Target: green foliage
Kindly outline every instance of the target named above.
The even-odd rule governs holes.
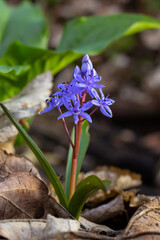
[[[43,169],[48,177],[55,190],[61,204],[67,209],[67,200],[62,186],[59,180],[51,166],[41,151],[35,143],[30,137],[27,133],[21,126],[12,116],[6,107],[1,103],[0,104],[0,105],[3,110],[10,120],[14,125],[22,136],[27,144],[34,154],[41,165]]]
[[[117,40],[114,42],[107,48],[106,53],[106,57],[112,58],[118,54],[119,53],[129,53],[134,50],[135,46],[136,46],[137,40],[135,36],[136,35],[134,35],[130,36],[124,37],[118,40]]]
[[[0,35],[1,51],[5,50],[10,42],[17,39],[26,44],[31,46],[27,46],[17,41],[12,43],[9,47],[7,51],[0,60],[0,101],[10,98],[21,91],[28,82],[32,80],[35,76],[48,70],[52,70],[52,74],[56,74],[62,69],[77,59],[83,54],[95,54],[99,53],[116,40],[127,35],[130,35],[146,29],[156,28],[160,28],[160,21],[146,16],[135,14],[122,14],[106,16],[84,17],[72,20],[66,25],[62,39],[57,51],[46,50],[34,47],[32,46],[43,47],[46,45],[46,33],[46,27],[44,18],[39,8],[35,5],[24,2],[17,8],[8,7],[3,0],[0,5],[4,10],[0,16],[0,26],[2,30]],[[14,18],[16,19],[17,15],[20,18],[14,22],[15,26],[12,26]],[[37,32],[34,28],[42,30]],[[32,29],[30,34],[28,29]]]
[[[88,131],[89,127],[89,125],[88,121],[83,121],[82,125],[81,136],[79,152],[77,168],[77,170],[76,176],[77,178],[80,171],[85,155],[90,141],[90,135]],[[70,178],[71,170],[72,160],[72,156],[73,150],[71,145],[70,145],[68,153],[67,164],[66,169],[65,186],[65,192],[68,199],[69,196],[69,192]],[[71,138],[74,143],[74,127],[72,133]]]
[[[116,14],[118,15],[101,16],[87,17],[83,17],[71,20],[65,27],[63,36],[59,46],[57,50],[58,52],[62,52],[67,50],[71,50],[83,54],[97,54],[101,52],[110,44],[114,41],[124,36],[130,35],[148,29],[160,28],[160,21],[150,17],[142,15],[136,14]]]
[[[13,41],[18,40],[27,45],[42,48],[47,48],[48,43],[48,39],[49,33],[45,18],[39,6],[31,3],[29,2],[24,1],[19,5],[15,7],[12,7],[6,4],[5,1],[1,0],[0,3],[1,14],[0,15],[0,46],[1,44],[0,52],[0,56],[2,56],[5,52],[8,47]]]
[[[105,181],[105,185],[97,176],[94,175],[92,175],[88,177],[81,182],[80,183],[77,187],[74,194],[73,195],[70,201],[68,206],[68,210],[74,217],[78,219],[84,205],[88,198],[94,193],[98,190],[101,189],[105,192],[106,190],[107,181]],[[108,185],[109,187],[109,183],[108,181]]]
[[[0,101],[10,98],[21,91],[25,87],[27,83],[35,77],[35,76],[48,70],[52,70],[53,75],[58,72],[70,63],[79,57],[79,54],[76,54],[69,51],[59,54],[55,52],[48,50],[41,49],[23,45],[23,44],[19,42],[15,42],[10,45],[7,51],[0,60]]]

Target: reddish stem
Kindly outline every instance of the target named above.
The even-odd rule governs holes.
[[[71,171],[70,180],[69,195],[69,201],[70,201],[73,195],[75,190],[76,178],[77,167],[78,155],[78,149],[79,151],[77,139],[78,139],[78,124],[76,124],[75,127],[75,141],[73,150],[72,161]]]
[[[99,109],[98,105],[89,115],[91,116],[93,114]]]
[[[79,120],[77,124],[76,126],[75,124],[75,141],[73,150],[72,163],[70,179],[69,197],[69,202],[72,197],[74,193],[76,184],[76,180],[77,166],[79,150],[81,137],[82,121],[83,118],[80,116],[79,115]],[[84,91],[82,95],[81,106],[82,106],[85,101],[86,95],[86,91]]]
[[[69,132],[64,118],[62,118],[62,120],[66,133],[70,143],[72,147],[73,149],[74,147],[74,146],[71,138]],[[60,114],[61,116],[62,114],[62,112],[60,108],[58,108],[58,110]]]

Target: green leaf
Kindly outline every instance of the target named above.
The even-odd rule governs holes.
[[[87,121],[83,121],[82,126],[81,136],[79,152],[77,167],[76,180],[77,178],[79,173],[85,156],[90,140],[90,135],[88,131],[89,127],[89,125]],[[66,170],[65,185],[65,191],[67,198],[69,197],[69,193],[70,177],[71,172],[72,156],[73,150],[71,145],[70,145],[68,154]],[[74,127],[71,136],[72,141],[74,142]]]
[[[1,103],[0,104],[0,105],[10,120],[14,125],[22,136],[27,144],[34,154],[38,160],[42,167],[49,179],[54,188],[57,195],[61,204],[66,208],[67,208],[67,201],[65,193],[59,180],[51,166],[41,151],[35,143],[21,126],[12,116],[6,107]]]
[[[70,51],[66,51],[68,52],[58,54],[51,50],[47,50],[26,46],[21,43],[17,41],[10,45],[7,51],[0,60],[0,101],[10,98],[21,91],[26,85],[26,84],[36,76],[48,70],[51,70],[53,74],[58,72],[70,63],[72,62],[81,55],[73,53]]]
[[[74,194],[73,195],[69,203],[68,207],[68,211],[77,219],[78,219],[84,205],[88,198],[95,192],[100,189],[101,189],[105,192],[106,191],[105,186],[101,180],[96,176],[94,175],[90,175],[92,176],[89,176],[81,182],[80,183],[77,187]]]
[[[53,74],[55,74],[72,62],[79,58],[83,54],[96,54],[102,51],[110,44],[114,41],[122,37],[147,29],[156,28],[160,28],[160,21],[150,17],[136,14],[118,14],[118,15],[87,17],[75,19],[71,21],[66,25],[62,39],[57,51],[52,51],[26,46],[19,42],[15,42],[10,45],[7,51],[0,60],[0,101],[10,98],[21,91],[24,86],[37,75],[51,69]],[[0,36],[0,43],[3,39],[8,25],[8,19],[10,15],[10,8],[4,4],[4,0],[1,3],[6,10],[3,20],[0,14],[0,26],[2,29],[2,33]],[[31,8],[37,6],[26,3]],[[38,44],[34,44],[34,46],[39,46]],[[24,42],[26,43],[32,45],[28,42]]]
[[[104,50],[106,47],[114,41],[124,36],[134,34],[144,30],[158,28],[160,28],[160,21],[150,17],[144,15],[136,14],[115,14],[117,15],[102,16],[86,17],[82,17],[69,21],[66,26],[63,34],[62,39],[56,52],[62,52],[67,50],[71,50],[83,54],[97,54]]]
[[[22,1],[22,3],[17,6],[12,7],[6,4],[5,1],[1,0],[0,3],[1,14],[0,15],[0,30],[1,28],[0,35],[0,56],[2,56],[5,52],[8,47],[13,41],[18,40],[27,45],[32,46],[43,48],[46,48],[48,44],[49,33],[46,20],[39,6],[35,4],[33,4],[28,1]]]

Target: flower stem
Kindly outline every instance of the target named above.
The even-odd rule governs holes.
[[[93,114],[99,109],[99,106],[97,106],[89,115],[91,116]]]
[[[77,168],[78,158],[80,143],[81,137],[82,121],[83,118],[80,116],[79,115],[79,120],[77,124],[75,126],[75,141],[73,149],[72,162],[71,171],[70,180],[69,197],[69,201],[70,201],[74,193],[76,185],[76,178]],[[82,95],[81,106],[82,106],[85,101],[86,95],[86,91],[84,91]],[[79,94],[77,97],[79,101]]]
[[[66,133],[70,143],[72,147],[73,149],[74,147],[74,146],[71,138],[69,132],[64,118],[62,118],[62,120]],[[59,106],[58,110],[60,114],[61,116],[62,114],[62,112]]]
[[[73,195],[75,190],[76,178],[77,167],[78,155],[79,148],[78,145],[78,124],[76,124],[75,127],[75,141],[73,150],[72,161],[71,171],[70,180],[69,195],[69,201],[70,201]]]

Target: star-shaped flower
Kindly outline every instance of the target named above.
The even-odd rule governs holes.
[[[46,100],[48,104],[48,107],[44,109],[44,110],[40,112],[42,114],[51,110],[55,108],[55,107],[59,107],[63,104],[59,98],[58,96],[53,97],[55,98],[51,97],[49,101],[49,99]]]
[[[90,116],[88,116],[90,115],[84,112],[85,111],[92,107],[92,105],[93,105],[91,101],[88,102],[83,104],[83,106],[81,107],[79,102],[77,98],[75,102],[74,103],[74,107],[71,102],[66,102],[65,105],[68,110],[68,111],[64,113],[58,117],[58,120],[65,117],[72,116],[73,114],[75,124],[77,124],[79,120],[79,116],[83,117],[84,118],[90,122],[91,124],[92,120]]]
[[[100,111],[106,116],[111,118],[112,116],[112,112],[109,106],[113,104],[115,101],[112,99],[108,98],[108,95],[106,98],[104,95],[101,88],[99,90],[101,94],[101,99],[99,96],[97,92],[96,92],[95,96],[96,100],[93,100],[90,102],[94,103],[92,104],[100,107]]]

